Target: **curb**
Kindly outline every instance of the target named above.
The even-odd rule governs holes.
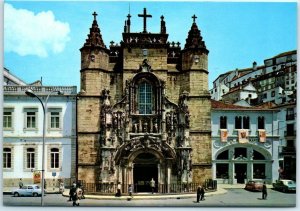
[[[166,195],[162,194],[146,195],[133,195],[133,197],[132,198],[126,194],[126,195],[120,197],[116,197],[112,195],[85,195],[85,199],[105,200],[129,200],[127,201],[134,200],[156,200],[175,199],[194,198],[196,197],[196,193],[192,193],[194,194],[175,194],[169,195],[171,194]],[[226,189],[220,188],[216,191],[212,192],[207,192],[205,193],[205,197],[208,197],[212,195],[220,194],[224,194],[228,191],[224,190]],[[67,197],[69,197],[69,193],[66,189],[63,194],[62,192],[62,196]]]

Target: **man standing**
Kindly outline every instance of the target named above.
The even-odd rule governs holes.
[[[197,203],[199,203],[201,192],[201,186],[198,186],[197,191]]]
[[[155,185],[155,180],[152,178],[150,182],[150,184],[152,191],[152,195],[154,193]]]
[[[130,197],[133,198],[132,194],[133,190],[131,183],[128,188],[128,192]]]
[[[118,182],[117,189],[117,193],[114,195],[117,197],[121,197],[121,184],[122,183]]]
[[[22,178],[20,178],[19,184],[19,188],[22,188],[23,186]]]
[[[204,196],[205,192],[203,185],[200,190],[200,199],[201,201],[204,200]]]
[[[267,199],[267,189],[265,181],[264,180],[262,191],[262,199]]]

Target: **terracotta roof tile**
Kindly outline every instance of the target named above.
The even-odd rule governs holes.
[[[231,104],[227,104],[223,102],[219,101],[214,101],[216,100],[211,99],[211,106],[212,110],[250,110],[256,111],[263,110],[273,110],[272,107],[273,106],[269,107],[271,104],[269,103],[265,103],[268,105],[264,105],[253,107],[240,106]]]

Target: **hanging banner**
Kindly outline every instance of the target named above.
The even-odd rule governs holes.
[[[227,129],[220,129],[221,137],[221,142],[227,142],[228,134],[228,133]]]
[[[41,172],[39,171],[34,171],[33,174],[33,178],[34,184],[38,184],[41,183]]]
[[[238,131],[238,135],[239,143],[248,143],[249,139],[249,133],[248,129],[239,129]]]
[[[266,131],[264,129],[260,129],[258,130],[259,134],[259,141],[262,143],[266,142]]]

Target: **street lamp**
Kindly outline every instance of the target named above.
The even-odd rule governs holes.
[[[49,98],[52,93],[58,93],[56,94],[60,95],[64,94],[62,92],[58,90],[54,90],[52,91],[48,94],[44,103],[43,102],[40,97],[39,97],[30,89],[28,89],[25,91],[26,95],[27,95],[31,97],[36,97],[40,102],[42,106],[43,110],[43,129],[42,146],[42,174],[41,191],[41,206],[44,206],[44,181],[45,177],[44,173],[44,169],[45,151],[45,133],[46,121],[47,103]]]

